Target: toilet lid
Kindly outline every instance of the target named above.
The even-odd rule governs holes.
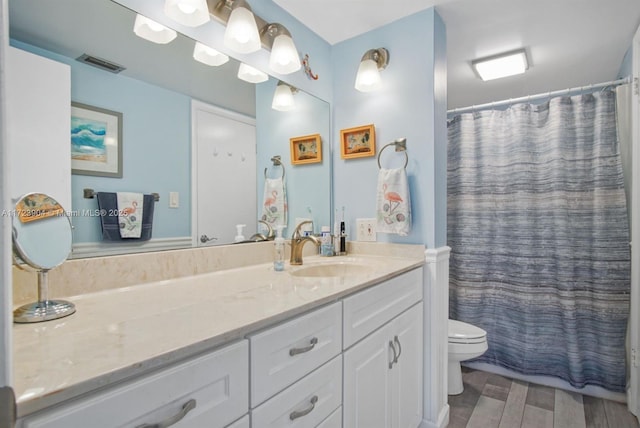
[[[486,337],[486,331],[476,326],[466,323],[460,321],[448,319],[448,335],[449,339],[459,340],[480,339]]]

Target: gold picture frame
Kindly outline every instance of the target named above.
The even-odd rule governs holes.
[[[322,141],[319,133],[305,136],[291,138],[290,141],[291,163],[294,165],[316,163],[322,162]]]
[[[348,159],[375,156],[376,151],[375,140],[375,128],[373,124],[372,124],[340,130],[340,139],[341,159]]]

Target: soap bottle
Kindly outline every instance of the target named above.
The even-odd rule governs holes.
[[[237,224],[236,227],[237,231],[237,235],[235,236],[234,241],[236,243],[240,242],[245,241],[245,237],[243,235],[243,228],[246,227],[246,224]]]
[[[276,237],[274,241],[274,271],[284,271],[285,249],[285,240],[282,236],[282,230],[286,227],[283,225],[279,225],[275,227],[276,229]]]

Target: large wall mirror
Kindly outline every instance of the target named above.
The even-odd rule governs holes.
[[[297,109],[285,112],[272,110],[271,103],[278,80],[272,77],[265,83],[251,84],[236,78],[239,62],[233,59],[219,67],[207,66],[193,59],[194,40],[182,35],[166,45],[155,44],[137,37],[132,31],[136,13],[111,0],[9,0],[10,39],[13,46],[71,66],[71,99],[76,102],[123,113],[123,177],[117,178],[73,174],[72,179],[72,221],[74,228],[74,257],[230,243],[236,231],[233,223],[223,227],[229,233],[215,241],[204,244],[195,241],[194,207],[197,202],[192,193],[195,177],[192,170],[193,158],[192,100],[256,121],[255,189],[249,192],[235,191],[234,196],[218,202],[229,214],[240,211],[237,201],[254,200],[256,209],[245,230],[246,237],[260,230],[258,221],[262,213],[265,172],[270,176],[280,174],[270,158],[279,155],[285,168],[289,211],[289,227],[284,233],[289,236],[297,218],[312,218],[317,228],[330,224],[331,202],[330,110],[328,103],[301,91],[295,95]],[[160,194],[160,200],[155,204],[152,240],[144,243],[102,243],[99,218],[92,214],[97,208],[96,200],[84,198],[84,188],[108,192],[128,191]],[[290,139],[319,133],[323,145],[322,162],[311,164],[291,164]],[[77,60],[83,53],[125,67],[117,74],[93,67]],[[227,175],[214,178],[211,183],[197,182],[197,186],[225,186],[233,190],[238,180]],[[177,194],[178,207],[169,207],[170,193]],[[220,154],[226,156],[244,156],[231,150]]]

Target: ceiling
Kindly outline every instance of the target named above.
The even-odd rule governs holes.
[[[444,21],[447,29],[448,92],[448,109],[462,107],[615,80],[640,20],[640,0],[304,0],[273,0],[279,5],[328,42],[334,44],[381,26],[421,10],[434,6]],[[471,69],[471,60],[523,47],[527,49],[530,69],[523,75],[486,82],[481,81]]]

